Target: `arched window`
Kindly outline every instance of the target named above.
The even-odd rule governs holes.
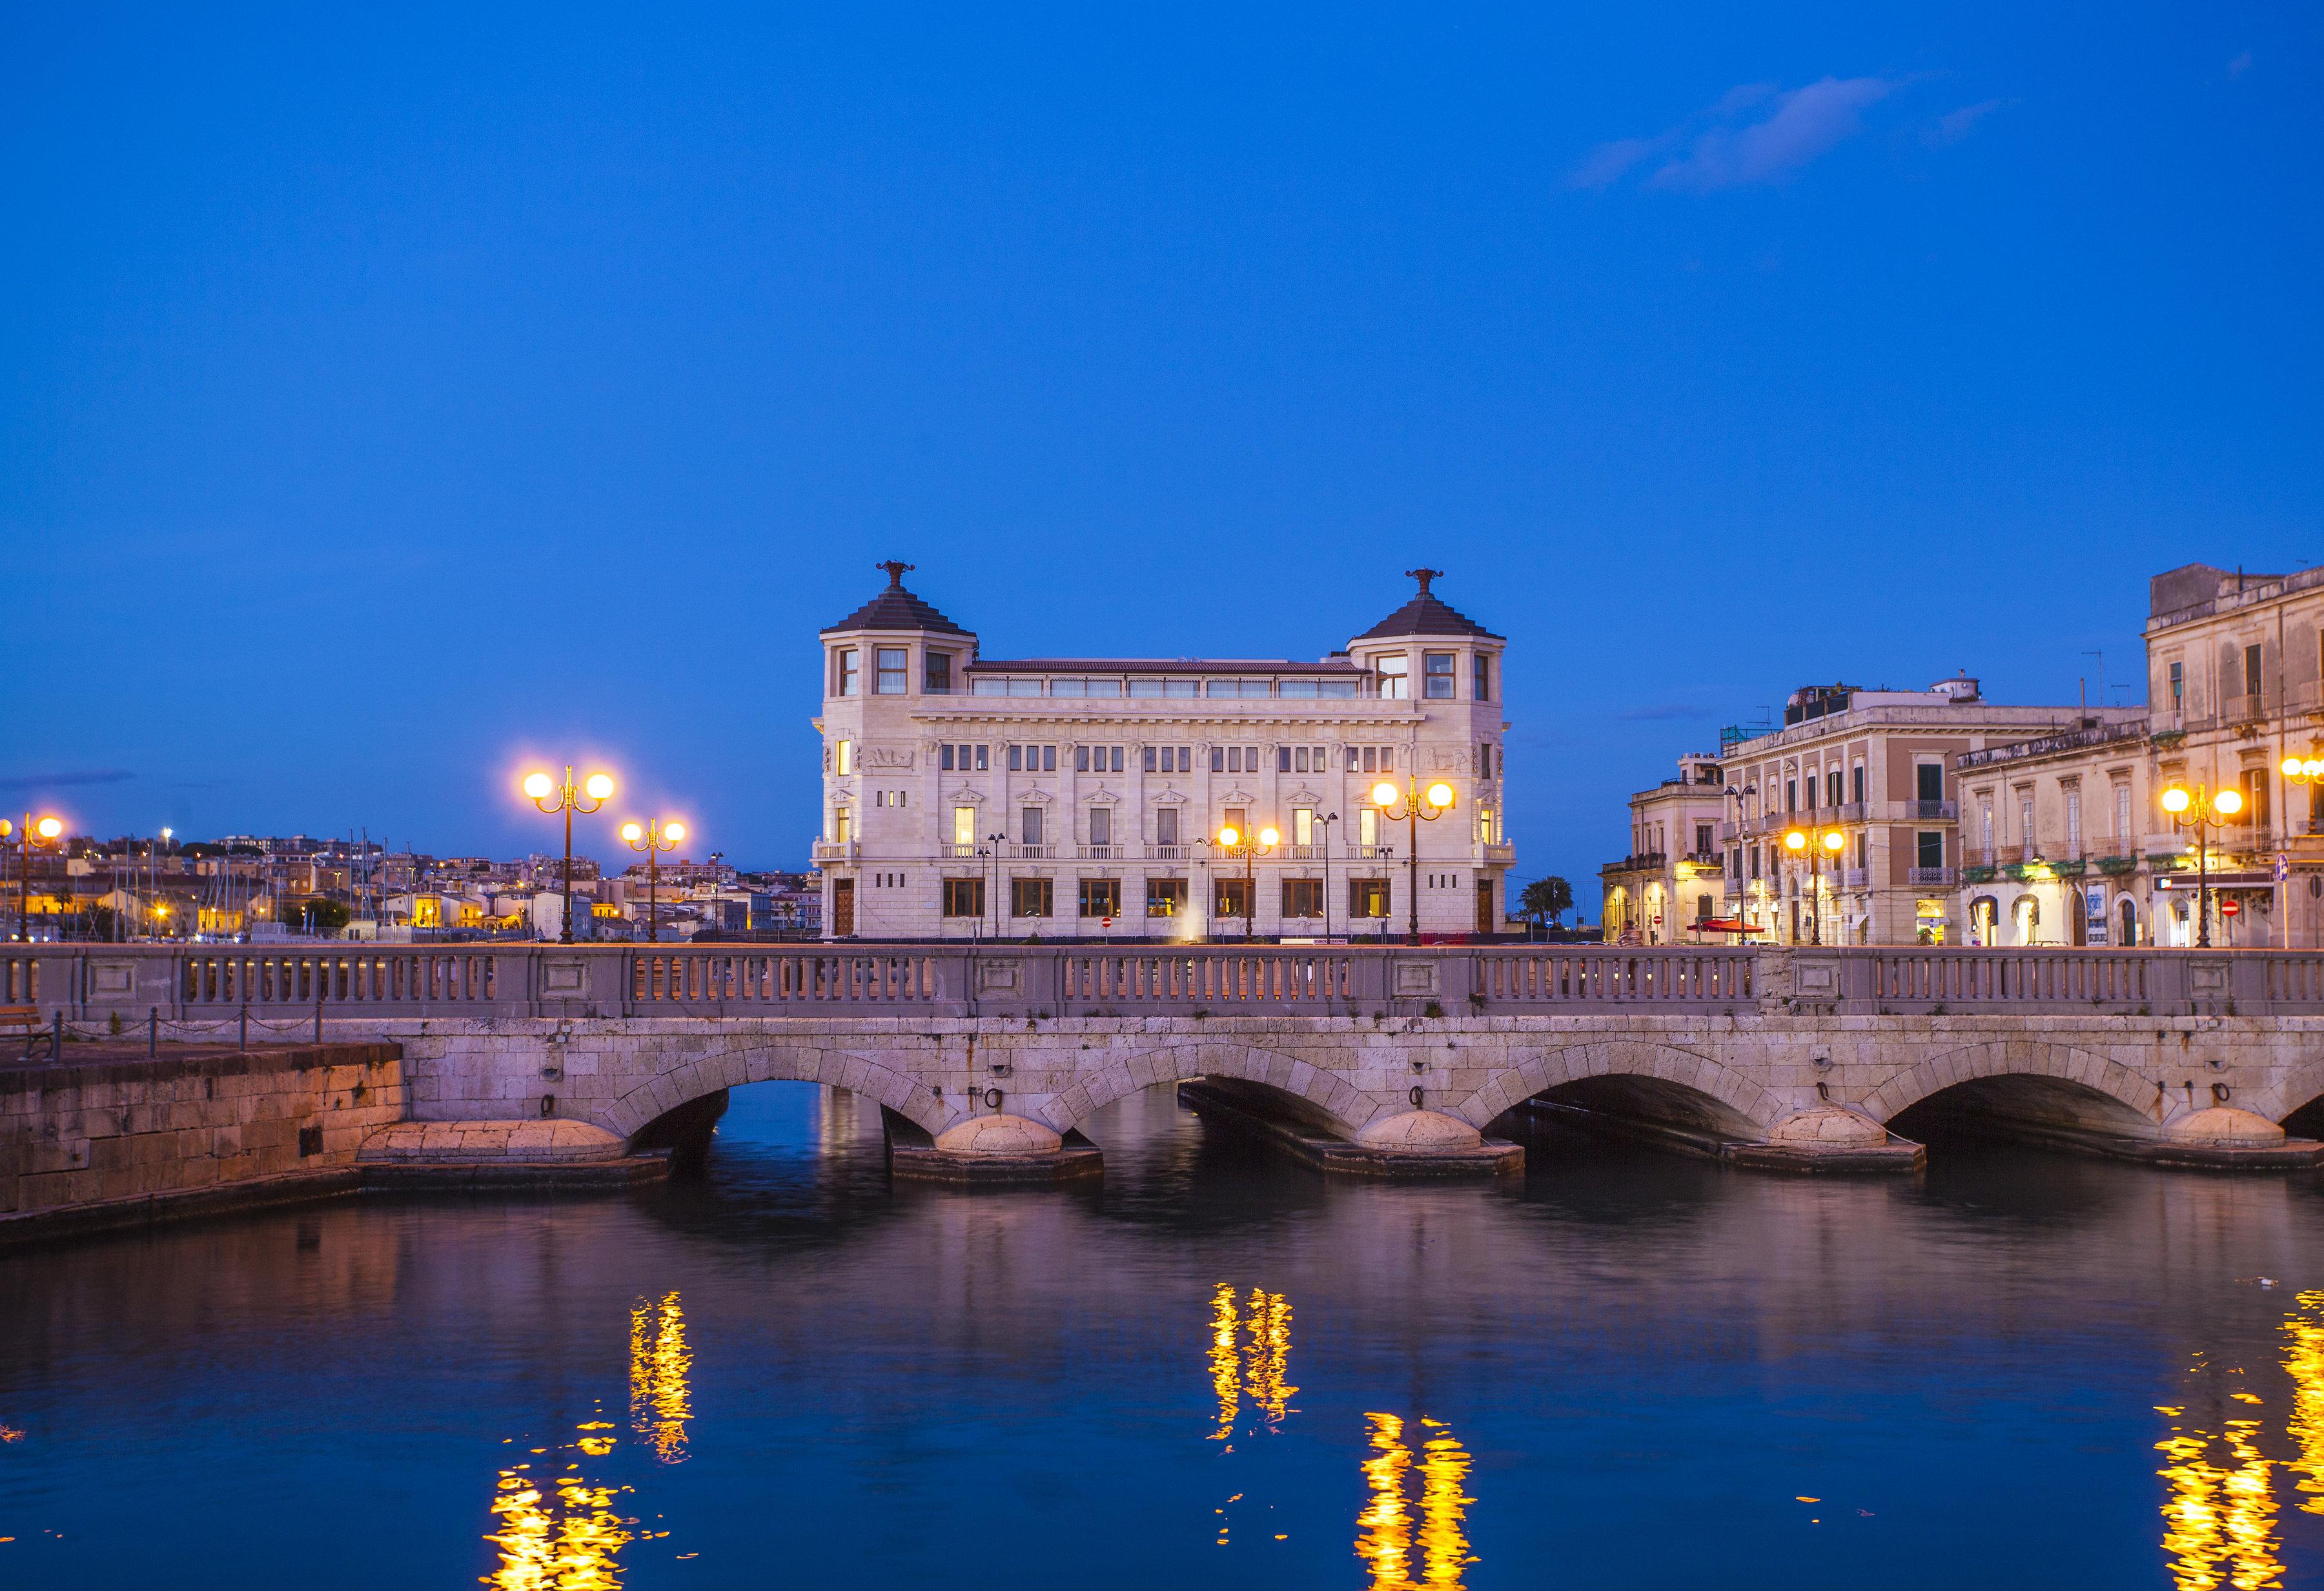
[[[2138,914],[2135,901],[2127,894],[2118,897],[2117,907],[2119,929],[2116,943],[2124,947],[2133,947],[2138,943]]]
[[[2031,945],[2039,943],[2040,909],[2038,900],[2029,894],[2019,897],[2013,904],[2012,917],[2016,935],[2016,943],[2022,945]]]
[[[1984,896],[1977,898],[1970,905],[1969,915],[1974,943],[1981,946],[1991,947],[1997,943],[1997,931],[1999,916],[1997,900],[1992,896]]]

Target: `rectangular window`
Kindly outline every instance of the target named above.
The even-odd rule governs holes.
[[[1448,652],[1429,652],[1424,654],[1425,694],[1427,699],[1451,700],[1455,696],[1454,655]]]
[[[1168,918],[1176,915],[1183,908],[1185,897],[1185,881],[1182,879],[1167,879],[1149,878],[1146,886],[1147,915],[1150,918]]]
[[[1379,772],[1395,772],[1395,749],[1391,747],[1381,747],[1379,750]]]
[[[1010,771],[1022,771],[1024,749],[1020,744],[1011,743],[1008,749],[1008,767]]]
[[[1389,914],[1390,906],[1388,883],[1386,879],[1371,878],[1351,879],[1348,886],[1349,912],[1351,918],[1385,919]]]
[[[2130,788],[2126,783],[2114,787],[2115,818],[2115,840],[2124,854],[2130,854],[2133,841],[2130,835],[2131,797]]]
[[[1480,806],[1478,813],[1478,838],[1480,842],[1489,844],[1498,842],[1499,836],[1497,827],[1495,810],[1489,806]],[[1702,848],[1708,852],[1709,843],[1706,838]],[[1707,835],[1708,828],[1702,832]]]
[[[1991,802],[1987,800],[1980,804],[1979,823],[1982,860],[1989,865],[1995,859],[1995,818]]]
[[[2262,648],[2258,645],[2249,645],[2244,648],[2244,679],[2245,694],[2254,699],[2253,707],[2255,711],[2262,694]]]
[[[881,694],[905,694],[908,690],[908,649],[904,648],[873,648],[875,672],[874,693]]]
[[[1288,773],[1294,771],[1293,764],[1294,760],[1293,749],[1286,745],[1277,745],[1277,773]]]
[[[833,813],[832,838],[835,842],[844,844],[849,842],[853,837],[852,809],[846,806],[836,806]]]
[[[1397,655],[1379,657],[1376,664],[1379,696],[1382,699],[1403,700],[1408,697],[1407,657]]]
[[[943,743],[940,747],[940,768],[942,771],[954,771],[955,765],[955,755],[956,746],[953,743]]]
[[[1150,774],[1159,771],[1157,765],[1160,749],[1148,745],[1143,751],[1143,771]]]
[[[2169,692],[2171,703],[2174,713],[2182,709],[2184,697],[2184,681],[2183,662],[2174,661],[2169,665]]]
[[[1123,771],[1125,767],[1125,747],[1115,746],[1110,749],[1110,771],[1118,773]]]
[[[1365,847],[1376,847],[1379,842],[1380,815],[1378,808],[1366,806],[1359,809],[1359,845]]]
[[[1283,879],[1281,886],[1281,915],[1286,918],[1314,918],[1322,916],[1323,886],[1321,879]]]
[[[1943,799],[1943,768],[1941,763],[1924,762],[1917,765],[1915,769],[1916,789],[1916,801],[1926,804],[1941,804]]]
[[[957,846],[973,847],[978,840],[978,807],[968,805],[960,805],[953,807],[953,843]]]
[[[1042,845],[1042,808],[1036,806],[1027,806],[1020,809],[1020,842],[1028,847]]]
[[[1866,801],[1866,768],[1862,763],[1857,763],[1852,769],[1852,791],[1850,798],[1855,804],[1861,805]]]
[[[1709,857],[1713,851],[1713,824],[1698,823],[1695,826],[1694,853],[1699,856]]]
[[[1161,847],[1176,847],[1180,842],[1179,809],[1176,806],[1162,806],[1156,809],[1156,843]]]
[[[1830,771],[1827,777],[1828,787],[1828,805],[1836,807],[1842,804],[1842,775],[1838,769]]]
[[[854,772],[852,739],[841,738],[835,742],[835,773],[840,777],[851,777]]]
[[[1076,746],[1075,751],[1074,771],[1084,773],[1090,771],[1090,762],[1091,748],[1084,746]]]
[[[1053,745],[1039,748],[1041,758],[1041,768],[1043,771],[1053,772],[1056,770],[1056,748]]]
[[[1785,812],[1790,813],[1797,810],[1798,782],[1795,778],[1785,781]]]
[[[2245,799],[2245,811],[2238,819],[2255,829],[2264,829],[2268,826],[2271,812],[2269,771],[2263,767],[2243,769],[2241,779]]]
[[[1084,879],[1079,882],[1078,915],[1084,918],[1117,918],[1120,914],[1120,881],[1114,879]]]
[[[1240,878],[1214,879],[1213,915],[1220,919],[1239,918],[1246,915],[1246,904],[1250,898],[1248,880]]]
[[[2023,848],[2024,860],[2032,860],[2036,848],[2035,841],[2034,803],[2029,795],[2020,798],[2020,820],[2019,842]]]
[[[858,654],[854,648],[843,648],[835,649],[834,695],[840,697],[853,697],[858,694]]]
[[[1308,846],[1315,843],[1315,812],[1312,807],[1295,807],[1293,814],[1293,843],[1299,846]]]
[[[1362,749],[1361,758],[1362,761],[1361,771],[1368,773],[1377,771],[1377,748],[1366,747]]]
[[[1868,833],[1860,832],[1856,836],[1855,846],[1856,858],[1855,866],[1859,871],[1868,869]]]
[[[1112,842],[1111,827],[1112,809],[1106,806],[1093,806],[1088,813],[1089,842],[1094,847],[1111,846]]]
[[[2079,857],[2082,854],[2080,796],[2078,789],[2069,789],[2064,794],[2066,839],[2066,853],[2070,857]]]
[[[951,654],[931,649],[924,654],[924,693],[930,694],[948,694],[951,691]]]
[[[1926,869],[1937,869],[1944,867],[1943,851],[1943,835],[1941,831],[1917,831],[1916,835],[1916,867]]]
[[[1233,828],[1239,835],[1248,839],[1250,832],[1247,809],[1240,806],[1231,806],[1222,810],[1222,826]]]
[[[1753,880],[1761,878],[1761,847],[1755,842],[1748,850],[1749,876]]]
[[[984,880],[981,878],[947,878],[943,881],[943,915],[948,918],[976,918],[984,915]]]
[[[1481,702],[1491,700],[1491,658],[1487,653],[1475,654],[1473,664],[1473,699]]]
[[[977,771],[988,771],[988,752],[989,749],[986,745],[979,744],[974,749],[974,767]]]
[[[1226,769],[1225,759],[1226,752],[1224,747],[1213,746],[1211,752],[1211,772],[1214,774],[1223,773]]]
[[[1242,749],[1238,747],[1227,748],[1227,772],[1233,773],[1243,771]]]
[[[1053,891],[1052,880],[1046,878],[1013,878],[1011,882],[1011,916],[1022,918],[1047,918],[1052,915]]]

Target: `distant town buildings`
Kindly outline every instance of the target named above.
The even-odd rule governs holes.
[[[2264,576],[2195,564],[2153,577],[2145,631],[2148,706],[1995,704],[1966,676],[1913,692],[1818,685],[1792,693],[1782,726],[1728,731],[1714,766],[1703,752],[1683,759],[1683,777],[1632,797],[1632,854],[1601,869],[1607,937],[1625,943],[1683,943],[1735,938],[1847,944],[2187,945],[2298,946],[2324,945],[2324,800],[2301,762],[2324,761],[2324,568]],[[2233,820],[2200,832],[2174,823],[2161,797],[2175,786],[2200,799],[2230,789],[2239,808]],[[1715,892],[1696,845],[1713,787],[1723,800]]]

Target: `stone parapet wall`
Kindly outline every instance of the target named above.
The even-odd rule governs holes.
[[[61,1063],[0,1066],[0,1218],[166,1198],[352,1168],[363,1141],[377,1129],[405,1118],[410,1102],[401,1053],[392,1041],[336,1040],[320,1044],[236,1051],[206,1049],[146,1059],[142,1046],[68,1045]]]

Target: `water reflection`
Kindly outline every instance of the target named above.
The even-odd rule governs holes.
[[[1361,1464],[1370,1497],[1358,1520],[1357,1555],[1370,1568],[1372,1591],[1397,1591],[1419,1586],[1459,1586],[1466,1566],[1475,1561],[1464,1529],[1466,1509],[1475,1500],[1465,1493],[1464,1484],[1472,1464],[1471,1457],[1442,1422],[1423,1418],[1418,1423],[1427,1434],[1420,1443],[1416,1532],[1414,1524],[1415,1505],[1406,1496],[1416,1464],[1403,1420],[1390,1413],[1368,1412],[1371,1454]],[[1420,1558],[1420,1579],[1411,1575],[1416,1545]]]
[[[2296,1487],[2305,1499],[2297,1505],[2302,1513],[2324,1515],[2324,1292],[2310,1291],[2297,1295],[2301,1311],[2287,1318],[2284,1328],[2288,1342],[2283,1366],[2292,1383],[2292,1410],[2287,1430],[2300,1455],[2288,1466],[2299,1477]]]
[[[630,1412],[632,1428],[662,1464],[680,1464],[687,1458],[686,1421],[690,1416],[688,1375],[691,1364],[678,1292],[671,1292],[658,1303],[641,1298],[631,1309]]]
[[[1247,1395],[1268,1429],[1277,1430],[1291,1411],[1288,1401],[1299,1390],[1286,1381],[1293,1312],[1286,1295],[1252,1287],[1247,1301],[1239,1301],[1234,1287],[1220,1283],[1213,1291],[1208,1360],[1219,1412],[1212,1440],[1231,1441],[1243,1400]]]
[[[503,1591],[612,1591],[622,1585],[619,1552],[634,1539],[634,1521],[616,1513],[613,1500],[629,1487],[596,1483],[581,1474],[579,1462],[569,1462],[555,1478],[533,1476],[531,1463],[501,1469],[491,1509],[496,1528],[484,1537],[500,1553],[499,1566],[481,1582]],[[610,1448],[611,1439],[586,1435],[558,1449],[600,1456]],[[584,1433],[612,1429],[602,1421],[582,1425]]]

